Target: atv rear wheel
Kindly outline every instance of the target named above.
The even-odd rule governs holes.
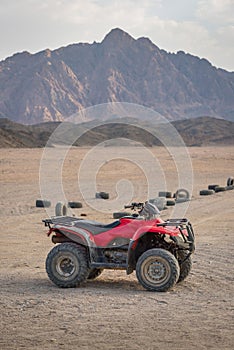
[[[87,279],[89,274],[90,270],[88,266],[88,260],[86,250],[84,247],[71,243],[63,243],[54,247],[49,253],[46,260],[46,271],[50,280],[58,286],[64,288],[69,288],[78,286]]]
[[[151,249],[147,251],[141,255],[137,262],[136,269],[136,274],[139,281],[144,288],[151,291],[164,292],[168,290],[174,286],[178,282],[180,272],[180,268],[177,259],[169,251],[162,249],[155,248],[157,249]]]
[[[103,271],[103,269],[92,268],[90,272],[87,279],[89,280],[93,280],[97,278],[99,276],[100,276]]]

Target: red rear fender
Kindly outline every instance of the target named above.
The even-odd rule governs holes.
[[[88,247],[93,245],[93,239],[91,235],[85,230],[80,228],[76,228],[72,227],[73,228],[57,225],[51,230],[57,233],[58,232],[65,236],[72,241],[77,243],[80,244],[84,245]]]

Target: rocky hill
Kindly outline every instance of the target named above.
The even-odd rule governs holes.
[[[118,138],[124,138],[142,143],[146,146],[154,146],[161,145],[160,141],[151,134],[146,131],[146,129],[153,131],[157,128],[157,130],[165,132],[165,128],[167,128],[167,124],[159,124],[161,125],[152,124],[138,123],[137,127],[129,124],[127,121],[121,121],[110,124],[105,124],[101,126],[95,126],[95,122],[83,123],[75,125],[68,122],[62,133],[66,132],[74,138],[73,136],[79,134],[81,130],[90,130],[82,135],[74,144],[74,146],[93,146],[105,141]],[[187,146],[226,145],[234,145],[234,122],[208,117],[199,117],[190,119],[171,122],[174,127],[175,127]],[[44,147],[52,133],[61,124],[58,122],[52,122],[33,125],[24,125],[13,122],[7,119],[0,118],[0,148],[25,148]],[[63,139],[63,134],[57,133],[56,139],[52,140],[52,144],[60,144]]]
[[[25,124],[32,124],[51,121],[60,121],[83,108],[103,103],[120,101],[139,104],[152,108],[172,120],[194,117],[205,115],[222,117],[234,121],[234,73],[213,67],[208,61],[180,51],[176,54],[172,54],[160,49],[147,38],[140,38],[136,40],[126,33],[119,29],[113,29],[101,42],[92,44],[82,43],[70,45],[53,51],[47,50],[34,54],[26,52],[15,54],[0,63],[0,116]]]

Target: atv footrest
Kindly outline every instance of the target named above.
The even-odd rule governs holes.
[[[96,263],[94,262],[90,264],[90,267],[93,268],[111,269],[127,269],[127,265],[125,262],[125,264],[109,263]]]

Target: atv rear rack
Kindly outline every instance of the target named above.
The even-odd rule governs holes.
[[[53,217],[49,219],[45,219],[41,221],[44,222],[45,226],[50,228],[52,224],[61,224],[65,226],[71,226],[76,222],[84,219],[80,218],[78,218],[67,216],[60,216],[58,217]]]

